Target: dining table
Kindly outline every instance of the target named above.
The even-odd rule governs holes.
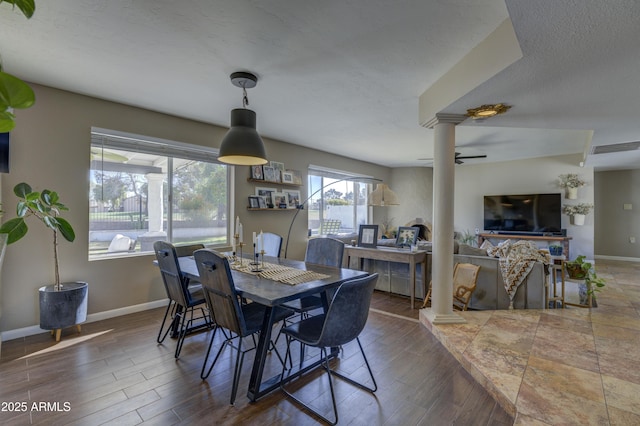
[[[369,275],[364,271],[331,267],[295,260],[264,256],[260,261],[272,265],[279,265],[305,271],[309,271],[317,274],[317,279],[293,285],[262,277],[256,273],[239,271],[246,268],[231,267],[233,281],[239,296],[265,306],[266,308],[256,349],[256,354],[252,368],[247,395],[250,400],[254,401],[279,387],[283,379],[280,374],[264,379],[263,375],[270,346],[272,329],[274,324],[275,307],[291,301],[316,294],[321,294],[325,311],[328,307],[327,291],[338,287],[345,281]],[[193,256],[178,257],[179,264],[183,274],[191,279],[200,280],[197,266]],[[310,362],[303,362],[293,367],[284,381],[288,381],[311,369],[317,367],[321,360]],[[333,348],[330,356],[337,356],[337,348]],[[251,259],[242,259],[245,264],[250,263]],[[256,270],[260,267],[258,263]]]

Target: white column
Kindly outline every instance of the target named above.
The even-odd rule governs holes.
[[[433,123],[434,135],[433,209],[433,243],[432,266],[432,306],[427,315],[432,324],[441,324],[462,323],[467,322],[460,316],[453,313],[452,304],[453,285],[454,217],[455,152],[455,125],[464,120],[457,116],[449,116],[445,117],[436,117]]]
[[[163,183],[164,175],[162,174],[149,173],[146,176],[148,184],[148,203],[147,207],[148,211],[148,232],[163,232]]]
[[[147,201],[148,221],[148,231],[137,238],[140,242],[141,251],[152,251],[154,242],[160,240],[166,241],[167,237],[167,233],[163,229],[163,185],[164,175],[156,173],[148,173],[146,176],[148,184],[148,197]]]

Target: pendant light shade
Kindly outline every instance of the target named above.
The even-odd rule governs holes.
[[[377,184],[376,188],[369,196],[369,205],[374,206],[382,206],[399,205],[398,199],[395,193],[385,184]]]
[[[230,78],[233,85],[242,88],[243,92],[242,103],[244,104],[242,109],[233,109],[231,113],[230,126],[229,130],[224,137],[221,143],[218,159],[221,162],[233,165],[261,165],[267,163],[266,153],[264,144],[256,129],[256,113],[246,108],[249,102],[246,90],[255,87],[257,83],[257,76],[249,72],[239,71],[231,74]]]
[[[230,129],[225,136],[222,141],[219,153],[218,160],[224,163],[236,165],[261,165],[267,163],[265,147],[263,142],[256,129],[256,115],[254,111],[247,109],[236,108],[231,111]]]

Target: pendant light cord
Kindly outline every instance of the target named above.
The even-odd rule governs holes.
[[[243,108],[246,108],[249,103],[248,97],[245,85],[243,83],[242,87],[243,91],[243,100],[242,98],[243,104]]]

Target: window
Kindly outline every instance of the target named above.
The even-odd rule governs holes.
[[[325,235],[334,234],[357,233],[360,225],[368,223],[369,211],[367,198],[370,188],[366,182],[367,176],[360,176],[347,172],[332,170],[318,166],[310,166],[308,172],[308,186],[311,197],[308,203],[308,226],[311,231],[311,235]]]
[[[153,242],[162,239],[176,244],[199,243],[210,245],[228,245],[228,222],[230,201],[229,186],[231,179],[229,167],[216,161],[217,151],[209,148],[101,129],[92,128],[89,206],[89,260],[115,256],[132,255],[153,251]]]

